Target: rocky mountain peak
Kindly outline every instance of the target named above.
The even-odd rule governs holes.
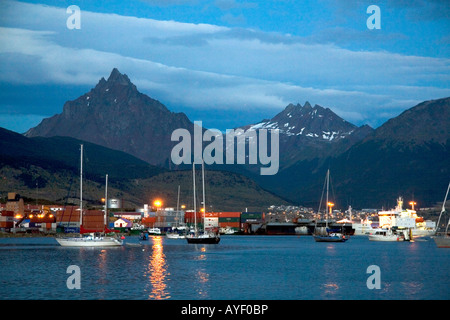
[[[317,104],[312,107],[308,100],[303,106],[300,104],[289,104],[285,109],[270,120],[265,120],[248,128],[253,129],[279,129],[281,134],[292,136],[306,137],[310,139],[314,139],[331,141],[341,139],[351,134],[357,127],[341,118],[328,108],[324,108]]]

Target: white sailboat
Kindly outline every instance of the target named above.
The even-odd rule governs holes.
[[[328,207],[330,211],[330,215],[331,215],[332,205],[329,201],[328,199],[329,191],[329,179],[330,173],[328,168],[327,172],[326,179],[326,217],[325,224],[326,222],[325,234],[320,234],[315,230],[313,236],[314,240],[317,242],[344,242],[348,240],[347,236],[346,238],[342,233],[336,232],[329,232],[328,227]],[[315,229],[317,229],[317,225],[316,223],[316,227]],[[323,193],[322,191],[322,195],[323,197]]]
[[[176,217],[176,225],[174,229],[170,232],[168,232],[166,233],[166,237],[172,239],[185,239],[186,237],[186,229],[188,229],[184,226],[180,226],[178,220],[182,217]],[[179,212],[179,204],[180,190],[180,186],[178,186],[177,206],[177,210],[176,213],[178,216]]]
[[[448,233],[448,229],[450,225],[450,218],[449,218],[444,234],[438,234],[438,230],[442,214],[445,212],[445,206],[450,188],[450,183],[449,183],[444,201],[442,207],[441,211],[436,228],[435,234],[433,237],[433,239],[438,247],[439,248],[450,248],[450,237]]]
[[[194,234],[190,234],[186,236],[187,242],[193,244],[216,244],[220,242],[220,235],[206,230],[205,227],[205,223],[203,223],[203,231],[199,231],[197,226],[196,215],[196,208],[195,185],[195,163],[193,163],[193,186],[194,192],[193,190],[194,198]],[[203,218],[206,212],[205,196],[204,175],[204,163],[202,160],[202,175],[203,197]]]
[[[70,247],[102,247],[119,246],[123,245],[123,241],[115,237],[110,236],[106,236],[103,234],[99,234],[91,233],[90,235],[77,237],[63,238],[56,238],[56,240],[61,246]],[[82,185],[83,177],[83,145],[81,145],[80,176],[80,232],[81,232],[83,220],[83,200],[82,196],[83,190],[83,183]],[[108,175],[106,175],[105,207],[104,222],[106,228],[107,204],[107,191]]]

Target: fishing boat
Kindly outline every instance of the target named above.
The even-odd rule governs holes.
[[[195,184],[195,163],[193,163],[193,184],[194,206],[194,233],[189,233],[186,237],[187,242],[191,244],[217,244],[220,242],[220,238],[219,234],[209,231],[205,229],[205,223],[203,223],[203,231],[198,230],[196,218],[196,207]],[[205,188],[204,167],[204,163],[202,160],[202,175],[203,197],[203,219],[206,212],[205,195]]]
[[[92,232],[86,231],[83,227],[83,196],[82,198],[83,190],[83,146],[81,143],[80,168],[80,233],[80,237],[60,238],[56,238],[56,240],[61,246],[70,247],[102,247],[121,246],[123,245],[123,241],[115,236],[107,236],[106,233],[111,231],[106,228],[107,206],[108,175],[106,175],[105,202],[104,226],[103,232]],[[84,233],[89,233],[89,235],[81,235]]]
[[[445,230],[446,231],[442,234],[438,233],[439,226],[441,217],[442,215],[446,210],[445,211],[445,206],[450,187],[450,182],[447,189],[447,190],[442,207],[441,212],[439,216],[435,234],[433,237],[433,239],[435,242],[438,248],[450,248],[450,237],[448,233],[448,229],[450,225],[450,216]]]
[[[148,230],[147,230],[149,235],[160,236],[162,235],[162,233],[160,229],[158,228],[152,227],[154,228],[148,228]]]
[[[318,232],[316,227],[314,232],[313,237],[316,242],[344,242],[349,239],[344,234],[340,232],[330,231],[328,227],[328,208],[331,216],[331,211],[334,204],[329,201],[329,185],[330,173],[328,168],[325,182],[326,184],[326,207],[325,232],[323,233]],[[320,205],[319,207],[319,214],[320,212]],[[323,198],[323,191],[322,196]],[[325,183],[324,186],[325,188]],[[322,203],[322,198],[321,201]],[[317,222],[316,225],[317,227]]]
[[[369,237],[368,235],[370,241],[404,241],[407,239],[403,233],[394,233],[392,229],[381,228],[369,234]]]

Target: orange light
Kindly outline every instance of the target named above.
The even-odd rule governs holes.
[[[19,214],[18,214],[14,217],[17,219],[21,219],[23,217]]]
[[[181,205],[181,209],[185,209],[187,207],[185,205]]]
[[[162,206],[162,201],[160,200],[155,200],[154,202],[154,206],[158,207],[158,208]]]
[[[53,218],[54,217],[52,213],[51,215],[50,213],[49,218]]]
[[[333,207],[334,205],[334,203],[328,202],[327,204],[328,206]]]
[[[105,203],[106,198],[105,200],[105,198],[101,198],[101,202],[104,203]]]
[[[33,218],[33,214],[31,214],[27,217],[32,218]]]
[[[204,212],[205,211],[204,208],[200,208],[202,209],[199,211]]]

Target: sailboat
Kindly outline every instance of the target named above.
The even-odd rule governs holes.
[[[450,225],[450,217],[449,219],[446,228],[445,233],[442,235],[438,235],[438,231],[440,220],[442,215],[445,211],[445,206],[450,188],[450,183],[449,183],[445,197],[442,207],[441,211],[436,228],[435,237],[434,235],[433,239],[438,247],[439,248],[450,248],[450,237],[448,233],[448,229]]]
[[[199,232],[196,219],[196,208],[195,185],[195,163],[193,163],[193,177],[194,211],[194,233],[186,236],[187,242],[193,244],[216,244],[220,242],[220,235],[206,230],[205,227],[205,223],[203,223],[203,230]],[[203,219],[206,212],[205,196],[204,173],[204,163],[202,160],[202,175],[203,197]]]
[[[102,234],[91,233],[90,235],[78,237],[62,238],[56,238],[56,240],[61,246],[72,247],[102,247],[119,246],[123,245],[123,241],[115,237],[110,236],[106,236]],[[82,196],[83,190],[83,150],[83,146],[81,143],[80,178],[80,234],[84,232],[83,227],[83,200]],[[107,207],[107,199],[108,179],[108,175],[106,175],[105,207],[104,221],[105,231],[106,227]]]
[[[175,228],[170,232],[168,232],[166,233],[166,237],[172,239],[182,239],[186,238],[185,232],[186,228],[185,226],[180,226],[178,220],[179,222],[179,217],[176,217],[177,220]],[[180,190],[180,186],[178,186],[177,208],[176,214],[178,215],[179,213],[179,204]]]
[[[325,219],[326,225],[325,234],[319,234],[317,231],[317,224],[314,232],[313,237],[316,242],[344,242],[348,240],[342,233],[334,232],[330,232],[328,228],[328,207],[330,211],[330,216],[333,204],[329,202],[328,196],[329,194],[329,181],[330,173],[328,168],[327,172],[326,179],[326,205],[327,203],[326,210],[326,221]],[[323,197],[323,193],[322,191],[322,195]]]

